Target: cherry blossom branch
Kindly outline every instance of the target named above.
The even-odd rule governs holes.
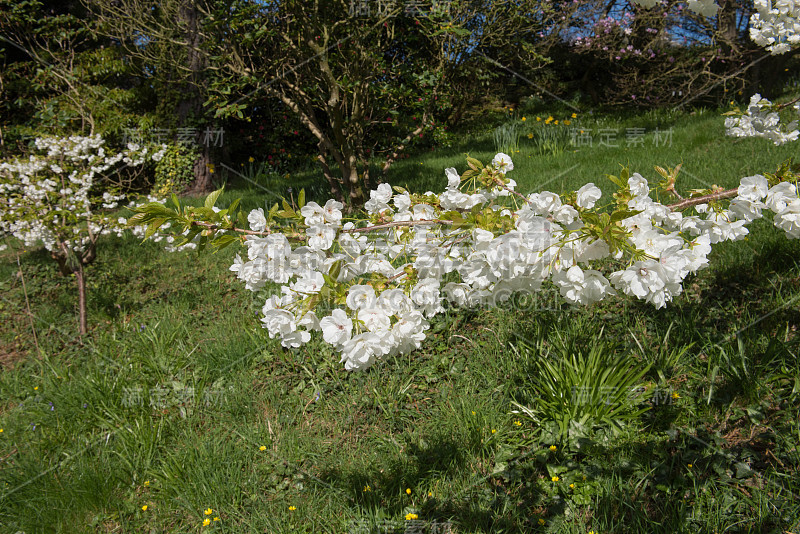
[[[505,190],[513,194],[521,199],[526,203],[531,204],[531,202],[528,198],[521,194],[509,188],[498,178],[494,178],[495,183]]]
[[[739,189],[730,189],[698,197],[691,198],[683,200],[680,202],[667,206],[672,211],[679,211],[697,205],[733,197],[737,195]]]
[[[394,227],[408,227],[427,224],[436,224],[449,225],[453,224],[453,221],[437,219],[432,219],[430,220],[404,221],[396,221],[359,228],[343,229],[342,228],[341,233],[357,233],[389,228]]]
[[[246,230],[241,228],[235,227],[226,227],[215,224],[198,221],[192,221],[191,224],[193,226],[198,226],[212,230],[225,230],[232,231],[248,235],[252,235],[263,236],[271,235],[272,232],[268,231],[258,231]]]

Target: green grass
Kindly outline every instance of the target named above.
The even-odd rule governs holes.
[[[412,354],[390,359],[363,374],[346,373],[329,347],[316,341],[297,351],[284,350],[260,328],[256,315],[262,304],[228,272],[235,250],[215,254],[165,253],[159,244],[110,239],[88,271],[91,335],[77,339],[74,281],[60,277],[41,249],[22,253],[18,269],[13,249],[0,253],[0,400],[0,532],[403,532],[406,514],[416,513],[429,533],[433,522],[459,533],[538,532],[797,532],[800,519],[800,336],[799,242],[786,240],[766,219],[753,224],[748,240],[715,246],[710,268],[686,281],[684,293],[664,310],[619,297],[589,309],[566,307],[551,288],[501,309],[452,311],[434,320],[424,347]],[[770,170],[797,150],[795,146],[775,147],[763,140],[727,140],[718,113],[652,115],[622,119],[577,117],[583,127],[617,129],[620,148],[580,147],[556,156],[528,155],[523,134],[512,174],[521,191],[572,189],[592,180],[609,195],[611,189],[601,176],[626,164],[654,181],[653,165],[685,165],[679,187],[734,186],[742,176]],[[490,132],[466,139],[456,147],[397,161],[389,179],[418,191],[443,189],[445,167],[465,170],[464,151],[486,162],[494,155]],[[562,389],[614,383],[628,369],[645,394],[612,401],[622,427],[608,423],[608,406],[578,405],[585,422],[562,433],[554,422],[567,411],[542,396],[560,375]],[[648,133],[643,148],[625,148],[625,128],[673,128],[672,147],[654,147]],[[581,377],[564,362],[568,354],[606,366],[620,365],[618,375]],[[237,189],[234,182],[220,204],[242,195],[247,209],[275,201],[255,188]],[[293,172],[292,188],[314,185],[315,170]],[[315,199],[324,200],[324,187],[317,187]],[[23,279],[32,315],[27,313]]]

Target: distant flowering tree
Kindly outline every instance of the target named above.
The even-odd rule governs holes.
[[[42,138],[34,140],[38,153],[25,158],[14,159],[0,162],[0,232],[11,234],[29,247],[42,243],[57,263],[60,272],[65,275],[75,275],[78,287],[79,330],[82,335],[87,332],[85,267],[94,261],[99,237],[111,233],[119,234],[125,230],[125,221],[110,218],[104,210],[114,209],[125,196],[118,188],[109,185],[108,177],[123,168],[137,168],[147,160],[159,161],[164,151],[130,144],[125,151],[115,153],[107,152],[100,135],[92,137]]]

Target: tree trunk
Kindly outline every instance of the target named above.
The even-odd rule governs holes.
[[[195,162],[193,168],[194,179],[191,184],[187,187],[185,193],[191,195],[203,195],[212,192],[214,188],[211,166],[210,149],[208,146],[204,146],[203,151]]]
[[[736,18],[737,2],[734,0],[721,0],[719,3],[719,9],[717,15],[719,38],[723,45],[726,54],[734,53],[738,53],[739,49],[737,41],[738,35],[736,24]]]
[[[181,7],[179,12],[180,22],[185,29],[186,51],[187,64],[191,72],[189,79],[185,84],[185,93],[178,105],[177,113],[180,126],[185,127],[192,126],[191,122],[196,122],[197,118],[203,116],[203,99],[200,87],[204,85],[203,72],[207,66],[205,57],[200,50],[202,43],[199,25],[200,12],[195,2],[187,0]],[[200,195],[209,193],[214,190],[212,177],[209,139],[202,139],[202,153],[195,162],[193,169],[194,179],[185,191],[189,194]],[[200,141],[202,137],[198,135],[195,141]]]
[[[78,307],[79,329],[80,336],[86,335],[88,331],[87,320],[86,286],[85,276],[85,272],[83,268],[83,264],[79,260],[75,275],[78,288]]]

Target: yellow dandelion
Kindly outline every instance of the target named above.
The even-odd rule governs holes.
[[[572,483],[569,485],[570,489],[574,489],[575,486],[574,483]]]
[[[428,497],[433,497],[433,496],[432,492],[428,492]]]
[[[525,122],[526,121],[526,117],[522,117],[521,120],[521,121]]]
[[[364,493],[365,492],[371,491],[371,487],[369,485],[365,485],[363,489]]]
[[[3,429],[1,427],[0,429],[0,433],[3,433]]]
[[[406,491],[406,494],[410,495],[412,492],[410,488],[408,488],[404,491]]]
[[[677,392],[673,392],[672,395],[672,399],[676,400],[680,398],[679,394]]]
[[[689,463],[688,465],[688,469],[689,468],[691,469],[693,466],[693,464]]]
[[[37,390],[40,388],[37,386],[33,388],[35,389],[33,390]]]
[[[289,506],[289,510],[291,511],[295,511],[296,509],[296,507],[294,506]]]
[[[554,445],[551,445],[549,448],[550,451],[556,451],[557,449],[558,448]]]
[[[142,511],[146,511],[148,509],[148,505],[144,505],[141,507]]]
[[[476,415],[476,412],[474,411],[470,412],[473,414],[471,415]]]
[[[533,134],[531,133],[529,133],[527,137],[530,139],[532,139],[533,138]]]
[[[259,450],[262,451],[266,450],[266,446],[263,445],[259,447]]]
[[[492,429],[491,432],[493,434],[494,434],[498,431],[496,429]]]
[[[211,520],[207,518],[206,517],[203,521],[202,525],[204,526],[208,526],[210,524]]]
[[[150,483],[150,482],[151,481],[147,480],[143,482],[145,487],[149,487]]]
[[[551,476],[551,481],[554,482],[558,482],[560,480],[558,476],[553,476],[552,478]]]
[[[546,523],[544,519],[540,518],[538,520],[539,525],[544,525]]]
[[[220,518],[219,517],[215,517],[214,516],[213,521],[220,521]]]
[[[204,511],[205,516],[206,515],[211,515],[213,511],[211,508],[209,508]]]
[[[518,421],[514,421],[514,425],[518,426],[522,426],[522,423],[521,422],[517,420]]]
[[[255,162],[254,161],[254,157],[250,156],[248,161],[251,163]]]
[[[575,119],[576,117],[577,119],[577,115],[576,113],[572,113],[571,116],[571,118]]]
[[[569,120],[565,120],[564,119],[563,124],[569,126],[571,123],[571,121]]]
[[[536,120],[538,122],[540,122],[542,120],[540,116],[539,118],[537,115]]]
[[[407,515],[406,513],[405,519],[408,521],[418,519],[418,515],[413,513],[408,513]]]
[[[555,120],[554,123],[554,125],[558,125],[559,121],[557,120]]]

